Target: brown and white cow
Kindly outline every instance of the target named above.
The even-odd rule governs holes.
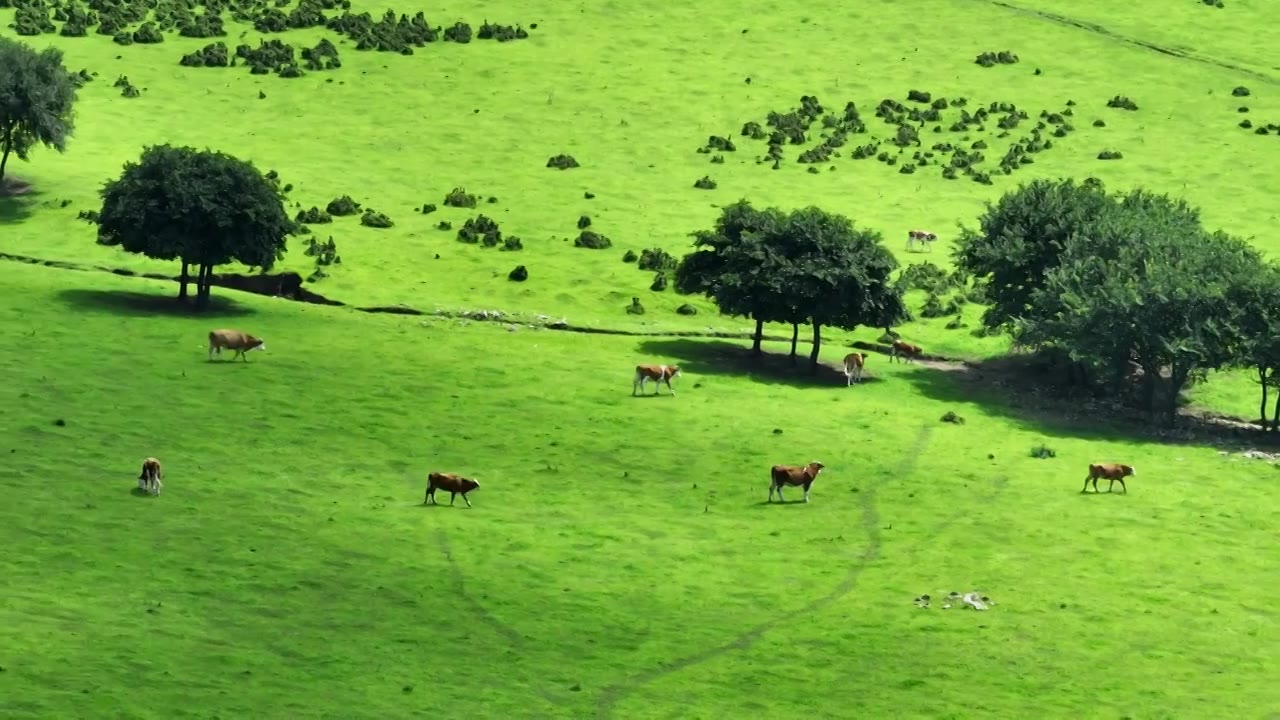
[[[1120,481],[1123,490],[1127,494],[1124,478],[1130,476],[1136,476],[1136,470],[1129,465],[1114,463],[1098,463],[1089,465],[1089,472],[1081,492],[1086,492],[1091,481],[1095,492],[1098,492],[1097,482],[1100,477],[1110,480],[1108,492],[1111,492],[1114,482]]]
[[[468,507],[472,507],[466,495],[472,491],[478,489],[480,485],[477,481],[454,473],[440,472],[431,472],[428,476],[428,483],[424,500],[424,505],[430,502],[435,503],[435,493],[438,488],[450,492],[451,496],[450,505],[453,505],[457,495],[461,494]]]
[[[159,496],[162,486],[162,471],[160,461],[153,457],[148,457],[144,459],[139,477],[139,488],[155,496]]]
[[[912,362],[914,358],[922,353],[922,349],[918,346],[899,340],[894,340],[890,350],[890,362],[897,358],[899,362]]]
[[[851,353],[844,358],[844,373],[847,379],[847,386],[851,386],[852,383],[861,381],[866,357],[861,353]]]
[[[931,232],[922,230],[912,230],[908,231],[907,248],[909,251],[917,244],[926,250],[931,252],[931,245],[937,239],[935,234]]]
[[[813,483],[818,475],[825,466],[821,462],[814,461],[805,466],[798,466],[776,465],[771,468],[771,482],[768,502],[772,502],[775,489],[780,502],[785,502],[783,495],[784,486],[802,487],[804,491],[804,502],[809,503],[810,490]]]
[[[676,365],[659,365],[646,364],[636,366],[635,374],[633,382],[633,397],[638,386],[641,394],[644,394],[644,387],[646,382],[652,380],[655,384],[655,395],[660,394],[660,387],[664,382],[673,395],[675,394],[670,380],[681,375],[681,369]]]
[[[247,362],[246,352],[257,350],[265,351],[265,340],[241,331],[230,329],[214,329],[209,334],[209,358],[211,362],[216,351],[220,357],[223,347],[237,352],[231,359],[242,358]]]

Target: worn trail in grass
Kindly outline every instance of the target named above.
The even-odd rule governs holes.
[[[380,316],[243,296],[201,320],[165,314],[167,287],[146,281],[13,264],[0,277],[0,321],[23,339],[0,348],[0,369],[9,379],[0,429],[8,501],[0,509],[7,593],[0,605],[0,698],[7,717],[237,715],[311,717],[343,710],[365,718],[414,712],[535,717],[795,716],[801,713],[1002,716],[1108,710],[1140,716],[1280,709],[1270,676],[1277,618],[1261,578],[1275,512],[1265,509],[1274,468],[1220,457],[1210,449],[1159,447],[1086,434],[1048,437],[1058,457],[1039,461],[1026,452],[1048,433],[968,404],[934,399],[941,381],[921,367],[877,365],[863,387],[795,385],[783,378],[741,375],[690,344],[666,347],[672,361],[702,359],[677,385],[677,397],[630,397],[628,367],[652,354],[651,339],[590,338]],[[809,504],[766,505],[768,464],[817,458],[828,464]],[[202,340],[211,323],[250,327],[269,340],[250,363],[206,362]],[[482,480],[473,509],[420,506],[426,470],[459,470]],[[1078,495],[1086,462],[1119,457],[1141,468],[1128,494]],[[998,600],[992,612],[918,610],[912,597],[976,588]],[[148,453],[165,461],[166,487],[160,499],[134,495],[137,464]],[[963,427],[937,423],[947,409],[967,417]]]

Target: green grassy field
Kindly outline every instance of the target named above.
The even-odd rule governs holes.
[[[851,389],[829,368],[815,380],[742,361],[743,343],[692,338],[589,335],[306,305],[215,289],[216,310],[199,318],[175,311],[170,283],[6,262],[0,264],[0,369],[6,381],[0,423],[0,542],[0,717],[607,717],[632,718],[954,717],[1280,717],[1280,625],[1267,582],[1277,512],[1274,465],[1202,445],[1155,444],[1104,424],[1061,423],[941,370],[869,359],[870,382]],[[1072,176],[1178,194],[1202,207],[1207,225],[1247,237],[1273,255],[1279,138],[1236,127],[1280,122],[1280,89],[1270,4],[1231,0],[1223,10],[1192,2],[876,2],[831,9],[741,0],[665,4],[510,2],[393,7],[446,26],[456,21],[539,24],[526,41],[430,44],[411,55],[360,52],[328,30],[291,31],[278,37],[298,47],[333,38],[344,67],[289,80],[236,68],[182,68],[177,59],[212,41],[167,36],[162,45],[119,47],[103,36],[23,38],[65,48],[68,66],[99,74],[80,92],[77,132],[65,156],[44,150],[9,166],[34,192],[0,200],[0,253],[174,275],[178,268],[100,247],[77,213],[98,207],[97,190],[150,143],[217,148],[278,171],[304,209],[346,194],[397,222],[379,231],[346,217],[314,230],[337,241],[343,264],[309,289],[356,306],[403,303],[422,310],[493,309],[624,331],[748,330],[748,321],[718,316],[707,302],[648,290],[652,275],[620,260],[625,251],[659,246],[679,256],[727,202],[821,206],[882,232],[901,261],[946,264],[957,223],[973,225],[985,202],[1031,178]],[[876,139],[888,137],[873,108],[914,89],[979,105],[1012,102],[1031,116],[1072,108],[1075,131],[1016,173],[988,185],[838,156],[809,174],[790,148],[778,171],[756,162],[766,149],[739,129],[814,94],[834,113],[855,100]],[[942,317],[901,329],[932,353],[969,359],[999,355],[1007,341],[946,328]],[[766,505],[769,464],[826,462],[810,504]],[[204,337],[212,326],[242,327],[269,340],[248,364],[206,363]],[[514,254],[465,244],[435,226],[485,213],[525,242]],[[430,469],[462,471],[482,481],[472,509],[421,506]],[[1242,416],[1257,411],[1248,377],[1222,373],[1193,393],[1198,403]],[[630,368],[640,361],[681,362],[676,398],[630,398]],[[1078,494],[1088,463],[1109,459],[1137,466],[1128,494]],[[920,135],[925,144],[987,142],[990,165],[1010,142],[994,130]],[[131,492],[143,456],[163,459],[167,486],[158,500]],[[978,589],[999,603],[985,613],[939,607],[944,594]],[[482,197],[478,208],[416,212],[457,186]],[[615,242],[607,251],[572,248],[581,214]],[[932,227],[941,238],[931,255],[905,252],[907,229]],[[829,364],[877,332],[830,333]],[[697,151],[714,134],[738,144],[721,165]],[[1007,49],[1021,62],[982,69],[974,56]],[[282,268],[310,272],[296,238]],[[228,46],[266,37],[229,23]],[[583,165],[564,172],[543,166],[562,152]],[[126,99],[110,84],[123,74],[143,93]],[[1136,113],[1105,106],[1116,94],[1134,99]],[[634,295],[649,311],[639,318],[623,311]],[[527,283],[506,279],[515,264],[529,267]],[[966,417],[964,426],[938,422],[947,410]],[[718,189],[692,188],[706,174]],[[1044,443],[1057,457],[1030,457]]]

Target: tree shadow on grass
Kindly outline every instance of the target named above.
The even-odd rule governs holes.
[[[191,301],[179,301],[176,296],[128,291],[116,291],[76,288],[62,291],[58,294],[64,302],[79,309],[128,316],[150,317],[159,316],[178,316],[211,318],[246,316],[255,313],[253,309],[241,305],[230,299],[216,295],[210,297],[208,306],[202,311],[196,311]]]
[[[649,362],[667,362],[679,365],[683,373],[691,375],[724,375],[747,376],[759,382],[805,387],[821,387],[846,386],[847,380],[842,369],[823,363],[819,364],[816,373],[811,372],[807,353],[802,353],[793,366],[788,353],[764,351],[761,355],[753,355],[749,346],[721,340],[679,339],[643,340],[638,347],[643,353],[664,359]],[[865,371],[860,384],[879,382],[877,378]],[[843,359],[843,348],[834,344],[824,348],[829,353],[839,348]]]
[[[1242,446],[1273,442],[1256,431],[1222,425],[1197,416],[1182,415],[1173,427],[1157,424],[1142,412],[1105,401],[1065,397],[1046,390],[1029,375],[1020,358],[1001,357],[944,369],[917,364],[914,371],[901,375],[923,396],[942,403],[975,403],[991,414],[1006,419],[1027,430],[1048,436],[1094,441],[1124,440],[1192,445],[1223,444]]]
[[[0,188],[0,224],[16,223],[21,222],[29,218],[37,205],[39,193],[35,192],[28,192],[17,194],[7,194],[4,188]]]

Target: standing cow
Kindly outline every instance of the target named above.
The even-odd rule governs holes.
[[[907,247],[908,251],[912,250],[913,246],[918,244],[927,251],[931,251],[931,245],[937,238],[935,234],[929,231],[919,230],[911,230],[908,232]]]
[[[1081,492],[1086,492],[1091,481],[1096,494],[1098,491],[1097,482],[1100,477],[1110,481],[1108,491],[1110,493],[1115,482],[1121,482],[1123,492],[1127,494],[1124,478],[1130,476],[1136,476],[1136,471],[1132,466],[1115,463],[1099,463],[1089,465],[1089,472]]]
[[[454,473],[440,472],[431,472],[428,477],[428,483],[424,500],[424,506],[429,501],[434,504],[436,490],[440,489],[450,492],[451,496],[450,505],[453,505],[457,495],[461,495],[468,507],[473,507],[467,497],[468,493],[479,488],[480,484],[476,481]]]
[[[144,459],[139,477],[139,488],[154,496],[159,496],[162,486],[162,471],[160,461],[153,457],[148,457]]]
[[[636,366],[633,382],[633,396],[635,396],[637,387],[642,395],[644,394],[644,386],[646,382],[652,380],[655,384],[655,395],[660,394],[661,385],[665,383],[672,395],[676,394],[670,383],[673,378],[681,376],[681,369],[676,365],[657,365],[645,364]]]
[[[209,360],[212,361],[215,353],[220,356],[223,348],[234,350],[236,354],[231,359],[242,358],[247,364],[247,352],[257,350],[265,351],[265,340],[238,330],[228,329],[215,329],[208,334],[209,346]]]
[[[900,362],[912,362],[914,358],[922,353],[922,349],[918,346],[899,340],[894,340],[890,349],[890,363],[896,359]]]
[[[851,353],[844,358],[844,373],[847,379],[847,387],[856,382],[860,382],[862,377],[866,356],[861,353]]]
[[[768,501],[772,503],[773,495],[776,489],[780,503],[785,501],[783,494],[784,486],[798,486],[804,489],[804,502],[809,503],[810,490],[813,483],[818,475],[825,466],[821,462],[814,461],[805,466],[774,465],[771,469],[771,482]]]

